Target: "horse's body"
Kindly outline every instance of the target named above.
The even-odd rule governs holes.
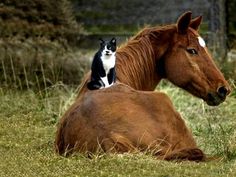
[[[187,128],[184,122],[181,118],[179,114],[175,111],[171,102],[166,94],[158,92],[142,92],[134,90],[127,86],[122,84],[118,84],[106,89],[95,91],[90,91],[85,94],[81,101],[74,104],[64,116],[64,123],[64,127],[58,136],[57,144],[59,153],[61,154],[76,150],[80,152],[96,152],[99,148],[106,152],[122,152],[143,151],[150,150],[153,154],[157,155],[161,158],[166,159],[185,158],[191,160],[201,160],[205,157],[201,150],[198,149],[190,131]],[[176,152],[184,154],[180,157]]]
[[[187,128],[181,117],[175,110],[171,102],[165,94],[157,92],[152,92],[162,78],[166,78],[176,85],[186,90],[196,96],[203,99],[210,105],[217,105],[224,101],[230,90],[229,86],[220,72],[216,67],[207,50],[200,38],[197,32],[198,27],[201,21],[201,16],[191,21],[191,13],[189,12],[181,16],[176,25],[172,25],[159,28],[149,28],[142,31],[124,46],[117,50],[116,61],[117,80],[123,84],[116,84],[110,88],[94,91],[87,91],[86,84],[89,79],[89,73],[85,78],[78,98],[62,118],[57,132],[56,145],[57,152],[61,154],[74,151],[85,152],[94,152],[98,149],[114,152],[124,152],[136,150],[151,150],[159,157],[166,159],[179,159],[200,160],[204,160],[204,153],[198,149],[190,131]]]

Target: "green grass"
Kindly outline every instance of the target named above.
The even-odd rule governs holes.
[[[200,100],[192,96],[173,86],[163,84],[158,88],[167,93],[171,98],[175,105],[177,110],[181,113],[186,122],[193,132],[198,144],[205,152],[211,156],[219,156],[220,160],[202,163],[184,162],[179,163],[156,160],[155,158],[147,154],[109,154],[95,155],[90,159],[79,153],[67,158],[61,157],[54,153],[53,144],[56,128],[56,124],[63,113],[72,102],[75,95],[75,89],[60,85],[56,85],[43,91],[37,92],[29,91],[17,91],[0,89],[0,176],[8,177],[25,176],[90,176],[155,176],[167,177],[200,176],[206,177],[210,176],[214,177],[231,176],[236,176],[236,98],[234,93],[221,105],[217,107],[210,107]]]

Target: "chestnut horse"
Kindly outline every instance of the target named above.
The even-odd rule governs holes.
[[[214,63],[208,51],[204,41],[198,34],[198,29],[201,22],[201,16],[191,20],[191,12],[186,12],[178,19],[177,24],[159,27],[146,28],[140,32],[126,44],[119,48],[116,55],[116,70],[118,83],[109,88],[93,91],[87,90],[86,85],[90,76],[90,72],[85,78],[78,96],[75,102],[63,116],[58,127],[55,144],[56,150],[59,154],[67,154],[75,151],[80,152],[95,152],[99,149],[108,152],[116,152],[145,151],[150,150],[159,158],[168,160],[177,159],[183,159],[200,161],[205,159],[205,155],[197,146],[190,131],[189,131],[180,115],[174,108],[168,96],[163,93],[153,91],[161,79],[165,78],[176,85],[186,90],[196,96],[205,100],[207,104],[216,106],[225,100],[230,91],[230,87],[219,70]]]

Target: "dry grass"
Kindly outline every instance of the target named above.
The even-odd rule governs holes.
[[[56,41],[52,42],[46,38],[41,38],[38,40],[29,39],[23,42],[16,40],[13,39],[9,40],[0,40],[0,53],[1,51],[0,60],[0,82],[6,87],[13,87],[21,89],[29,88],[33,89],[42,90],[48,86],[56,84],[62,82],[66,84],[76,85],[80,82],[81,78],[84,74],[89,69],[90,63],[91,54],[86,51],[86,53],[80,50],[76,49],[72,49],[65,44]]]

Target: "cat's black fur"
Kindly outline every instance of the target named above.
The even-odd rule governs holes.
[[[93,59],[91,69],[91,79],[89,83],[87,85],[88,89],[93,90],[94,90],[111,86],[114,82],[115,83],[116,78],[115,67],[115,60],[116,44],[116,40],[117,39],[113,38],[109,41],[103,41],[101,38],[100,49],[96,53]],[[105,84],[104,81],[101,79],[107,79],[107,81]]]

